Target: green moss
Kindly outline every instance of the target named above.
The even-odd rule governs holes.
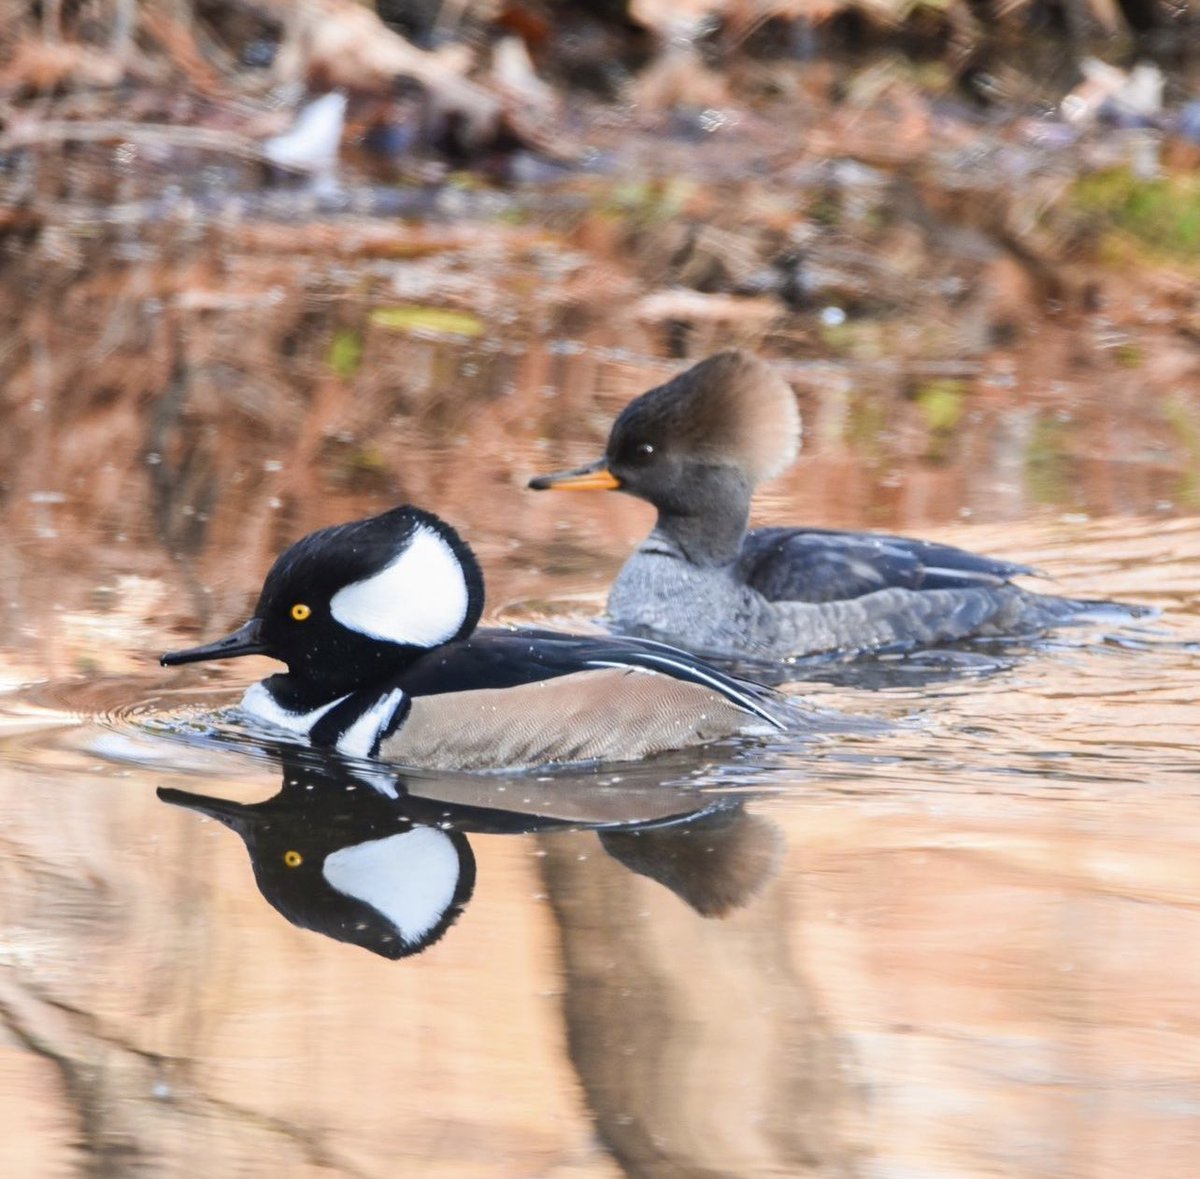
[[[823,228],[837,228],[841,223],[843,216],[842,202],[838,194],[833,192],[825,192],[815,199],[807,209],[807,216],[812,223]]]
[[[324,464],[328,479],[332,485],[347,490],[370,491],[387,489],[391,479],[391,465],[385,452],[378,446],[367,443],[331,440],[325,449]]]
[[[888,337],[887,328],[876,320],[849,317],[839,324],[828,324],[818,321],[815,329],[822,344],[828,351],[862,361],[876,360],[888,354]]]
[[[435,307],[409,306],[377,308],[371,311],[369,319],[373,325],[388,329],[412,332],[475,338],[483,335],[485,330],[483,322],[471,313]]]
[[[327,362],[336,375],[344,379],[351,379],[361,367],[363,348],[362,340],[358,333],[347,329],[340,329],[335,334],[329,350]]]
[[[1200,261],[1200,175],[1190,174],[1171,175],[1152,179],[1139,178],[1128,168],[1115,168],[1081,177],[1074,187],[1074,199],[1080,210],[1106,220],[1113,229],[1129,235],[1153,252],[1168,254],[1175,258]]]
[[[1126,344],[1118,347],[1113,354],[1118,365],[1125,368],[1139,368],[1143,362],[1144,356],[1141,348],[1132,344]]]
[[[869,392],[864,392],[852,397],[845,418],[844,437],[851,447],[872,462],[877,463],[883,459],[883,437],[889,426],[888,407],[883,398]]]
[[[914,400],[924,416],[926,426],[929,432],[929,441],[924,458],[932,462],[942,462],[946,460],[951,450],[954,433],[964,415],[967,396],[967,386],[964,381],[953,379],[937,379],[926,382],[915,391]]]
[[[932,432],[943,433],[951,431],[960,423],[965,409],[966,385],[964,381],[952,379],[940,379],[927,382],[918,389],[914,399],[923,412],[927,426]]]

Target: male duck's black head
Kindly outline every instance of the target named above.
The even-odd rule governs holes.
[[[572,490],[619,489],[647,500],[659,510],[660,526],[670,531],[682,520],[703,519],[719,541],[742,535],[753,487],[781,472],[794,458],[799,444],[800,421],[792,389],[770,366],[748,352],[733,350],[713,355],[672,380],[641,395],[625,408],[612,426],[604,458],[585,467],[531,479],[530,488]]]
[[[306,792],[299,786],[264,802],[250,805],[169,788],[158,789],[160,799],[218,820],[241,836],[249,854],[260,893],[291,923],[395,960],[418,953],[439,939],[459,915],[473,894],[476,872],[474,856],[465,834],[413,822],[368,789],[354,794]]]
[[[313,705],[386,680],[426,650],[469,635],[479,620],[483,602],[483,576],[470,549],[450,526],[431,514],[406,505],[365,520],[314,531],[287,549],[269,571],[252,618],[236,632],[216,642],[163,655],[160,662],[169,665],[261,653],[288,664],[287,696]]]

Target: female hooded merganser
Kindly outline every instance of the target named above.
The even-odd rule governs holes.
[[[251,620],[223,640],[161,656],[163,665],[263,653],[287,664],[289,672],[272,676],[246,690],[241,707],[255,717],[342,753],[437,769],[508,768],[562,762],[631,760],[732,736],[785,728],[786,702],[767,689],[731,677],[672,647],[634,639],[576,636],[538,630],[475,630],[483,605],[483,578],[472,552],[451,527],[429,512],[404,506],[371,518],[314,532],[287,549],[270,569]]]
[[[659,512],[655,529],[622,568],[608,597],[608,613],[618,631],[652,635],[713,655],[781,658],[816,654],[903,650],[978,636],[1011,636],[1043,630],[1095,604],[1026,592],[1009,580],[1034,570],[941,544],[881,534],[775,527],[747,531],[750,501],[756,486],[786,469],[797,453],[801,425],[792,389],[772,368],[751,354],[733,349],[713,356],[632,401],[614,422],[603,458],[587,466],[531,479],[531,489],[621,490],[650,502]]]

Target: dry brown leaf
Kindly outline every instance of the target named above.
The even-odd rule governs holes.
[[[38,93],[53,91],[68,82],[77,87],[111,87],[119,83],[126,72],[124,64],[116,57],[80,44],[25,39],[19,42],[11,59],[0,74],[0,93],[28,90]]]
[[[272,0],[265,6],[277,12],[287,29],[274,66],[278,80],[286,82],[305,81],[321,88],[342,87],[356,91],[390,92],[397,78],[411,78],[422,85],[438,105],[466,120],[468,140],[477,140],[492,132],[500,115],[500,101],[479,86],[460,75],[463,57],[439,55],[421,50],[384,25],[375,13],[349,0],[309,0],[295,5]]]

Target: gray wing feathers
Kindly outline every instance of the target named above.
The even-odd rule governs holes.
[[[968,589],[913,591],[894,587],[841,602],[809,603],[773,603],[768,611],[774,632],[772,647],[794,653],[816,653],[835,650],[854,651],[901,650],[975,637],[1008,636],[1034,632],[1068,618],[1079,610],[1078,602],[1030,593],[1013,586],[982,586]]]
[[[635,760],[668,750],[684,748],[755,730],[762,723],[716,691],[663,674],[626,668],[601,668],[509,688],[455,692],[414,698],[407,719],[398,731],[382,743],[378,756],[391,761],[435,769],[481,769],[596,760]]]
[[[1035,572],[1029,567],[937,543],[882,534],[776,528],[764,528],[747,534],[738,564],[745,581],[770,601],[832,602],[890,588],[930,591],[984,585],[998,587],[1016,576]]]

